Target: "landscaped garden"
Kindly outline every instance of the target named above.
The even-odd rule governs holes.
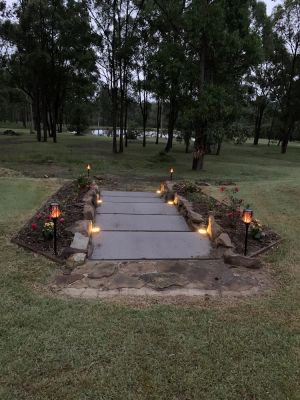
[[[0,400],[300,400],[300,394],[300,93],[300,0],[87,0],[21,0],[0,0]]]
[[[31,143],[26,135],[17,138],[22,142],[26,156],[19,153],[16,138],[0,138],[2,150],[5,145],[8,150],[1,153],[0,206],[1,232],[1,302],[2,308],[1,339],[1,399],[98,398],[145,398],[162,399],[179,398],[236,399],[245,398],[278,399],[297,398],[299,391],[297,380],[299,365],[298,351],[299,343],[299,216],[297,212],[299,194],[299,168],[298,147],[292,147],[283,160],[274,147],[262,145],[258,148],[247,145],[235,147],[236,153],[233,158],[231,145],[226,145],[222,157],[208,156],[201,178],[192,174],[184,165],[189,156],[184,154],[183,146],[177,145],[174,150],[176,157],[172,163],[176,175],[183,179],[216,182],[219,195],[227,180],[233,182],[239,187],[239,196],[252,206],[257,218],[285,239],[279,247],[263,256],[265,270],[270,274],[273,289],[263,296],[242,299],[198,298],[179,298],[156,302],[148,299],[96,300],[80,300],[57,298],[48,288],[48,283],[60,267],[43,257],[18,247],[9,242],[49,197],[65,183],[61,178],[62,173],[75,178],[84,173],[87,161],[93,166],[93,174],[115,189],[155,191],[164,177],[168,179],[169,162],[154,162],[151,169],[149,159],[156,159],[160,146],[150,145],[146,157],[136,151],[136,167],[133,172],[129,166],[131,154],[127,152],[121,159],[109,153],[110,142],[96,138],[63,137],[55,149],[55,169],[60,172],[57,177],[47,171],[48,166],[38,153],[39,144]],[[73,150],[72,160],[65,156],[62,150],[66,145]],[[88,159],[80,155],[84,139]],[[99,146],[102,161],[94,150]],[[135,152],[138,144],[132,144],[130,151]],[[50,170],[54,171],[53,163],[49,163]],[[105,164],[113,166],[105,170]],[[23,166],[26,176],[22,175]]]

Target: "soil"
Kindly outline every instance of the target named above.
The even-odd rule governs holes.
[[[76,182],[72,182],[63,186],[50,198],[47,201],[23,227],[14,239],[15,242],[24,247],[36,252],[47,256],[54,259],[61,260],[65,259],[63,249],[70,246],[74,236],[68,229],[77,221],[83,219],[83,208],[84,204],[82,200],[89,189],[87,186],[83,188],[79,189]],[[43,237],[43,227],[46,222],[52,222],[48,219],[50,204],[53,202],[59,202],[62,213],[57,223],[57,235],[58,255],[55,257],[53,250],[53,240],[51,237],[47,239]]]
[[[213,212],[216,221],[230,237],[235,247],[235,252],[239,254],[244,254],[245,233],[246,231],[245,225],[239,217],[234,224],[233,221],[228,215],[231,210],[226,204],[218,202],[217,200],[202,193],[201,194],[201,189],[202,184],[193,186],[190,190],[193,191],[187,191],[184,184],[179,184],[174,186],[174,191],[188,199],[192,203],[193,209],[204,217],[206,225],[208,221],[209,212]],[[250,225],[248,240],[248,256],[267,247],[280,239],[280,236],[269,228],[258,221],[254,219],[253,222],[261,225],[262,234],[260,239],[254,239],[251,235],[251,227]]]

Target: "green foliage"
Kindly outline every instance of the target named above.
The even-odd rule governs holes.
[[[235,187],[226,187],[222,186],[221,188],[220,186],[220,191],[225,194],[225,202],[229,209],[229,210],[227,214],[228,219],[231,225],[235,227],[237,223],[241,217],[241,207],[244,203],[244,200],[238,197],[238,193],[240,190],[237,186]]]
[[[234,125],[232,126],[226,130],[226,137],[234,143],[234,144],[239,145],[246,143],[247,139],[251,137],[251,133],[249,132],[247,128],[240,125]]]
[[[87,175],[80,175],[77,179],[77,185],[79,189],[82,189],[87,187],[88,185],[89,187],[90,182],[89,177],[88,179]]]

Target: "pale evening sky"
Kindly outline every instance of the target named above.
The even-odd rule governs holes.
[[[279,4],[283,1],[281,0],[262,0],[267,4],[267,8],[268,14],[271,14],[272,10],[274,6],[275,5]],[[12,3],[16,0],[8,0],[6,1],[8,5],[14,4]]]

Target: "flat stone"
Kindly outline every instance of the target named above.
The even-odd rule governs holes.
[[[68,247],[64,247],[66,248],[63,248],[61,255],[64,259],[68,259],[71,255],[78,253],[81,253],[82,251],[83,250],[79,249]]]
[[[69,296],[78,298],[79,297],[80,297],[85,290],[84,288],[64,288],[63,290],[62,288],[62,293]]]
[[[79,220],[77,221],[70,227],[66,229],[74,234],[78,232],[84,236],[89,236],[89,227],[92,221],[88,220]]]
[[[86,288],[81,295],[82,298],[92,299],[96,299],[98,296],[98,289],[92,288]]]
[[[97,214],[96,219],[96,225],[100,226],[102,231],[153,231],[157,232],[162,231],[162,232],[166,231],[189,232],[190,230],[185,220],[182,216],[177,215],[135,215],[134,218],[130,215],[116,214]],[[170,205],[169,205],[169,207],[175,207]]]
[[[174,273],[161,273],[157,272],[159,273],[151,273],[145,274],[140,277],[147,285],[147,286],[152,288],[156,290],[162,290],[168,288],[172,286],[178,286],[182,287],[186,285],[188,282],[184,276]]]
[[[127,262],[121,265],[120,270],[122,272],[130,275],[139,276],[146,273],[153,272],[157,272],[157,262],[146,261],[148,262],[142,261],[144,262]]]
[[[178,215],[176,208],[164,203],[114,203],[104,202],[101,207],[97,208],[97,213],[106,214],[119,214],[140,215]]]
[[[225,253],[224,256],[224,260],[226,264],[229,264],[233,266],[238,266],[245,267],[251,269],[258,269],[262,267],[263,265],[261,260],[257,258],[252,258],[245,256],[234,254],[229,253]]]
[[[88,220],[92,220],[93,221],[95,217],[95,209],[92,205],[86,204],[84,207],[83,213],[84,217],[84,219]]]
[[[141,280],[136,277],[130,276],[126,274],[122,273],[117,273],[110,278],[106,285],[106,288],[111,289],[132,288],[139,289],[145,286],[145,281]]]
[[[231,240],[228,234],[226,233],[221,233],[217,238],[215,241],[216,245],[218,246],[222,246],[228,248],[234,248],[234,245],[233,245]]]
[[[89,237],[87,237],[78,232],[76,232],[74,236],[73,240],[70,247],[82,250],[87,251],[89,242]]]
[[[105,191],[105,190],[101,192],[102,196],[117,197],[132,197],[136,198],[145,197],[149,198],[150,197],[156,198],[159,196],[155,193],[149,192],[142,192],[124,191]]]
[[[55,280],[55,284],[61,286],[68,285],[73,283],[79,280],[83,279],[84,276],[81,274],[71,274],[67,275],[60,275],[56,276]]]
[[[109,202],[114,203],[158,203],[163,203],[163,200],[156,196],[157,197],[148,197],[136,196],[138,197],[130,196],[112,196],[104,195],[102,192],[102,197],[103,203]]]
[[[102,265],[96,266],[92,272],[88,274],[88,278],[91,279],[101,279],[105,277],[109,277],[115,273],[116,269],[116,265],[114,264],[109,263],[105,263]]]
[[[84,264],[86,259],[86,254],[84,253],[76,253],[72,255],[67,259],[67,267],[74,268]]]
[[[150,260],[165,259],[178,259],[207,258],[211,250],[211,244],[208,237],[195,232],[103,232],[93,235],[94,252],[90,258],[94,260],[139,260],[146,259]]]
[[[188,217],[191,221],[195,223],[199,223],[199,224],[204,222],[204,219],[201,214],[198,213],[192,210],[189,210],[188,213]]]
[[[214,242],[214,239],[215,241],[217,237],[220,236],[223,231],[219,224],[217,224],[213,215],[211,213],[209,216],[209,220],[207,230],[208,234]]]

